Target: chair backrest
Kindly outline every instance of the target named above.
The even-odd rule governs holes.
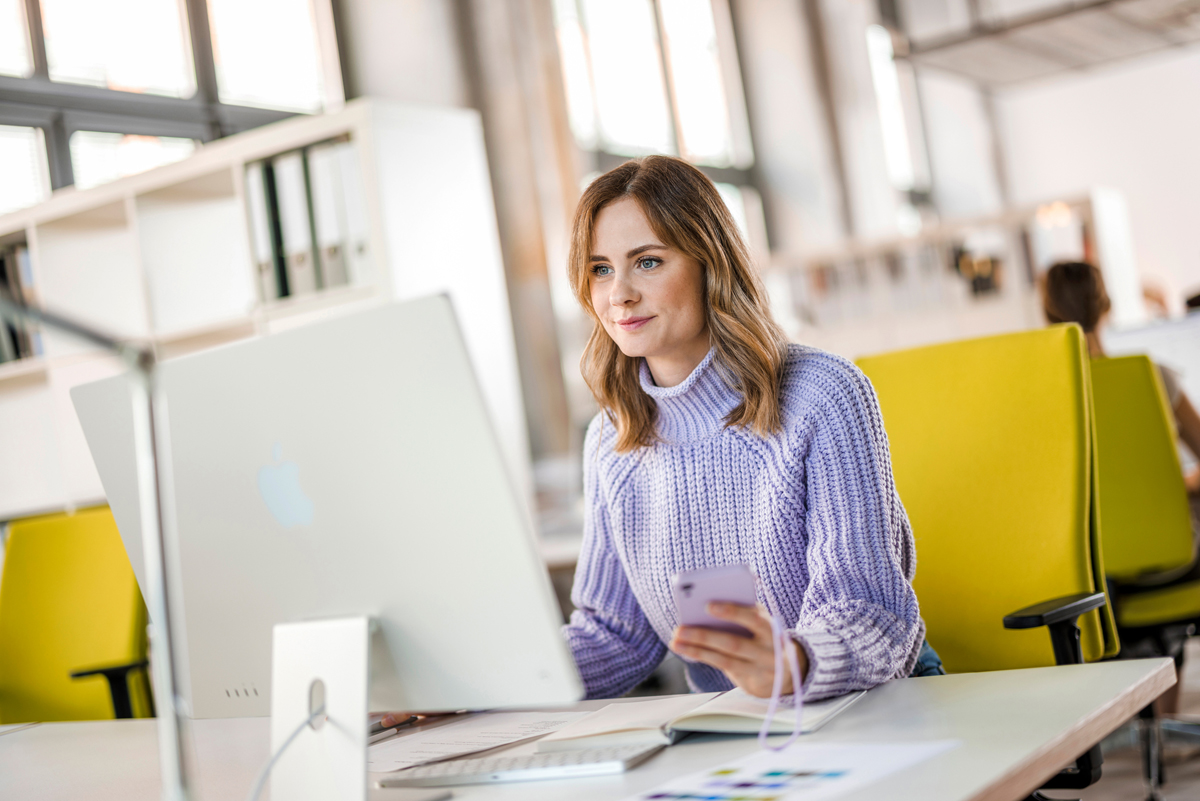
[[[1096,434],[1102,545],[1106,569],[1114,579],[1127,581],[1148,573],[1160,573],[1189,564],[1193,557],[1193,539],[1190,512],[1176,442],[1175,425],[1158,370],[1147,356],[1138,355],[1094,360],[1091,365]]]
[[[146,609],[112,515],[107,507],[103,507],[14,521],[9,527],[0,582],[0,723],[39,721],[109,719],[115,714],[107,684],[101,675],[72,681],[71,671],[133,662],[146,658]],[[146,681],[129,681],[135,716],[147,715],[150,707]]]
[[[914,529],[917,557],[915,588],[931,642],[951,673],[1054,665],[1054,657],[1047,630],[1004,630],[1002,616],[1034,603],[1103,588],[1101,555],[1094,545],[1092,443],[1088,361],[1080,328],[1071,325],[925,347],[861,359],[859,363],[879,395],[897,487]],[[1109,606],[1080,617],[1085,660],[1094,661],[1119,649]]]

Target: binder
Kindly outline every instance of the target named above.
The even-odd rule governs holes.
[[[28,248],[22,243],[0,249],[0,294],[12,302],[25,305],[37,305],[33,286],[32,269]],[[42,354],[40,329],[34,324],[5,319],[0,322],[0,362],[36,356]]]
[[[360,283],[370,278],[369,230],[366,203],[356,147],[352,141],[342,138],[308,148],[310,183],[315,235],[321,262],[321,274],[326,286]]]
[[[245,186],[250,228],[252,251],[260,297],[265,301],[274,300],[285,295],[285,287],[281,285],[279,268],[272,225],[274,217],[268,199],[264,163],[254,162],[245,167]]]
[[[0,363],[8,362],[20,358],[18,324],[5,317],[0,317]],[[10,247],[0,251],[0,294],[11,301],[20,295],[13,291],[15,282],[16,268],[15,249]]]
[[[339,142],[334,148],[335,157],[339,167],[337,174],[341,183],[342,202],[344,211],[346,244],[345,253],[349,280],[353,283],[369,282],[373,272],[370,249],[370,230],[366,199],[357,146],[352,140]]]
[[[314,292],[323,288],[369,281],[371,268],[367,207],[356,146],[346,136],[245,165],[245,191],[252,245],[260,296],[265,301]]]
[[[314,292],[321,287],[320,275],[313,254],[312,224],[304,155],[302,151],[295,151],[272,159],[275,188],[275,204],[278,215],[286,280],[286,294],[295,296]]]
[[[310,147],[306,152],[309,168],[311,205],[317,254],[320,261],[320,272],[325,287],[344,285],[350,281],[346,256],[347,245],[345,200],[336,148],[340,146],[336,141]]]

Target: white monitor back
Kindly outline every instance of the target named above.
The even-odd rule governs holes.
[[[371,704],[373,709],[456,709],[567,702],[582,694],[577,671],[559,631],[560,618],[551,586],[509,479],[448,298],[437,296],[391,305],[166,362],[159,369],[167,404],[177,523],[177,570],[186,673],[179,682],[195,718],[269,715],[272,628],[276,623],[352,615],[372,615],[382,624],[374,653]],[[142,571],[129,380],[122,376],[74,388],[72,397],[117,523],[140,581]]]

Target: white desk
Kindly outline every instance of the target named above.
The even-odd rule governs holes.
[[[1163,658],[1087,665],[899,680],[877,688],[805,741],[818,742],[903,742],[959,738],[963,745],[886,779],[886,797],[898,801],[1011,801],[1022,798],[1057,770],[1120,725],[1175,682],[1171,659]],[[0,795],[1,799],[60,801],[157,801],[160,792],[153,720],[42,724],[0,733]],[[522,799],[528,801],[615,799],[649,789],[674,776],[708,768],[756,750],[755,737],[692,736],[623,776],[455,788],[454,799]],[[243,799],[268,755],[268,719],[197,720],[193,725],[199,801]],[[881,798],[878,786],[845,796],[848,801]],[[584,708],[596,708],[606,702],[588,702]]]

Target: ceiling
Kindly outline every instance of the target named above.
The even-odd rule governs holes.
[[[1002,22],[976,22],[968,32],[910,43],[907,57],[916,64],[941,69],[993,87],[1003,87],[1177,47],[1200,44],[1200,0],[1094,0]]]

